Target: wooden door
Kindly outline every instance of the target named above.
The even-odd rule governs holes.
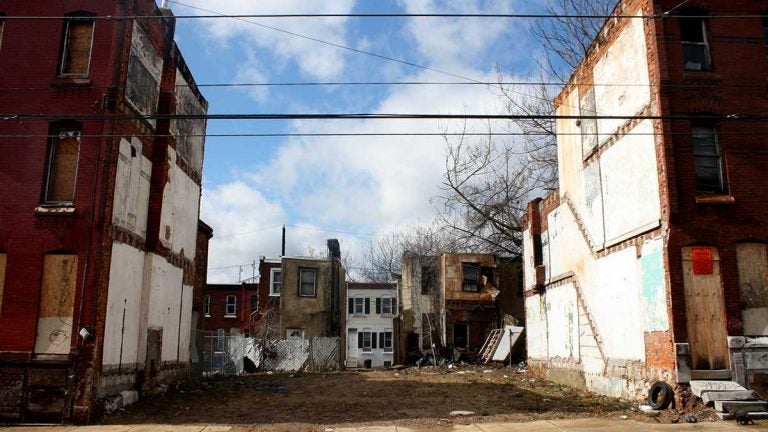
[[[727,332],[719,254],[716,248],[702,247],[683,248],[683,269],[688,338],[692,360],[693,369],[703,370],[729,369],[729,361],[727,341]]]

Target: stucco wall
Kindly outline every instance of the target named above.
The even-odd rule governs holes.
[[[151,265],[149,287],[149,304],[147,322],[148,328],[162,328],[162,361],[182,361],[181,352],[188,351],[188,342],[177,352],[179,334],[180,312],[182,308],[190,309],[187,313],[182,312],[181,318],[191,320],[191,302],[192,288],[183,284],[183,270],[168,263],[165,258],[151,253]],[[181,326],[186,327],[186,331],[182,330],[188,337],[189,327],[189,322]],[[140,344],[147,344],[144,339]]]
[[[331,313],[329,292],[330,284],[330,261],[307,259],[298,259],[292,258],[282,260],[282,284],[280,300],[281,316],[279,338],[286,338],[286,329],[302,329],[305,337],[339,336],[337,335],[327,335],[326,330]],[[309,268],[316,269],[316,297],[299,297],[298,292],[299,268]]]
[[[152,169],[152,164],[143,154],[143,145],[140,139],[133,137],[130,142],[126,139],[121,139],[119,147],[119,156],[117,162],[117,167],[114,198],[113,219],[113,224],[126,229],[143,238],[147,236],[147,218],[149,202],[149,194]]]
[[[112,249],[112,258],[110,270],[109,289],[107,304],[102,365],[107,366],[143,364],[144,359],[138,357],[138,345],[145,338],[140,336],[141,309],[141,299],[144,270],[144,252],[122,243],[114,243]]]

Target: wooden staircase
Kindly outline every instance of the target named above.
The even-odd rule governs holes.
[[[478,358],[481,363],[486,364],[490,361],[499,344],[499,343],[505,329],[496,329],[492,330],[485,342],[479,351]]]

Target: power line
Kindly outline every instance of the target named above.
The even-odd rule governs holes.
[[[234,14],[223,16],[218,14],[212,15],[122,15],[88,16],[89,20],[117,21],[122,20],[176,19],[181,20],[234,18],[258,18],[281,19],[310,18],[465,18],[488,19],[662,19],[672,17],[680,17],[681,15],[662,14],[654,15],[626,15],[618,14],[612,15],[590,14],[513,14],[491,13],[336,13],[285,13],[283,14]],[[699,19],[749,19],[768,18],[768,15],[760,14],[721,14],[717,15],[682,15],[686,18]],[[74,19],[70,16],[2,16],[0,19],[7,20],[59,20]],[[200,8],[174,1],[169,2],[194,9],[205,10]]]
[[[147,120],[204,120],[208,121],[225,120],[707,120],[730,121],[761,121],[768,120],[768,113],[735,113],[724,115],[675,114],[665,115],[573,115],[543,114],[538,115],[530,114],[482,114],[392,113],[351,113],[303,114],[299,113],[291,114],[266,114],[250,113],[248,114],[171,114],[137,115],[121,114],[110,115],[98,114],[0,114],[0,121],[50,121],[64,119],[79,121],[124,121]]]

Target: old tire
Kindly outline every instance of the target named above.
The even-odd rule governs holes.
[[[655,410],[663,410],[669,407],[673,399],[674,392],[671,386],[665,382],[661,381],[657,381],[650,388],[648,396],[648,404]]]

